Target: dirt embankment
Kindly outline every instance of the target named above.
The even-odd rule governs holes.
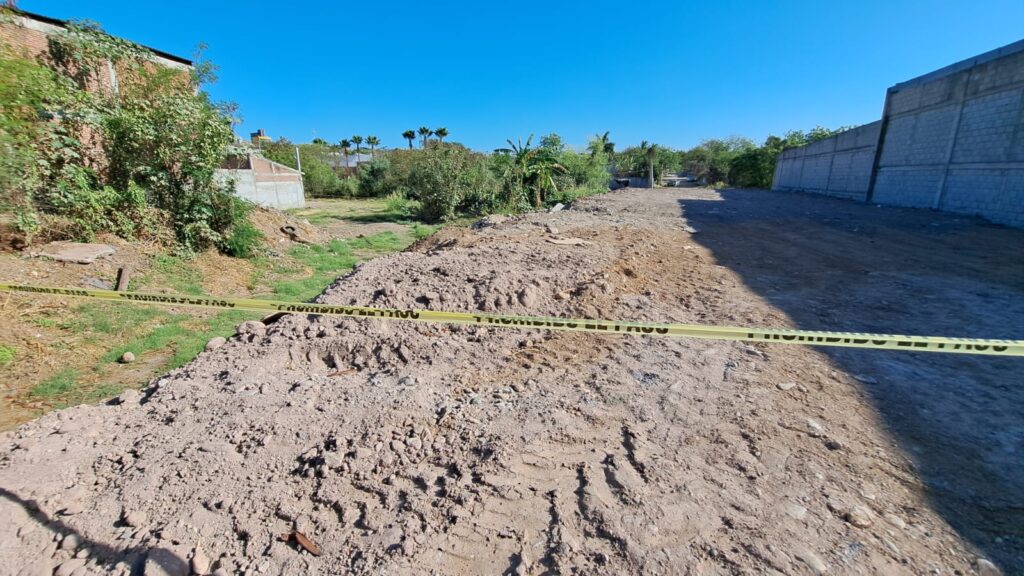
[[[0,438],[0,531],[2,570],[129,571],[272,574],[365,572],[399,574],[877,573],[881,574],[970,573],[989,567],[930,504],[915,466],[889,434],[861,381],[900,377],[897,373],[850,376],[835,359],[816,349],[708,341],[589,335],[295,316],[244,333],[115,404],[59,410]],[[321,302],[681,322],[784,326],[792,321],[706,246],[679,215],[680,190],[623,192],[578,203],[575,211],[528,215],[477,230],[443,232],[416,250],[368,262],[327,289]],[[316,557],[279,535],[299,530],[323,552]],[[575,246],[547,242],[556,237],[586,240]]]

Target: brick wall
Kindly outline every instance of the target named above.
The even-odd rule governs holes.
[[[779,159],[772,188],[779,190],[803,190],[891,205],[927,208],[980,216],[994,222],[1024,228],[1024,40],[889,88],[882,120],[858,128],[822,142],[784,152]],[[879,147],[855,148],[862,153],[870,149],[871,160],[864,162],[868,155],[846,158],[852,149],[841,141],[852,139],[855,132],[868,137],[873,132]]]
[[[786,150],[779,157],[773,182],[773,189],[808,191],[838,197],[859,200],[866,200],[870,177],[871,167],[875,154],[881,121],[851,129],[830,138],[803,147]]]

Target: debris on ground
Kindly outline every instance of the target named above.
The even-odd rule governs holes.
[[[962,478],[935,467],[919,468],[937,449],[928,443],[934,421],[977,444],[989,427],[960,427],[978,415],[884,420],[886,409],[908,410],[909,400],[891,405],[872,402],[880,386],[864,384],[848,374],[877,374],[877,381],[910,388],[923,382],[912,402],[954,412],[948,391],[992,390],[1012,372],[999,360],[289,314],[269,325],[253,321],[238,325],[237,335],[117,402],[57,410],[0,437],[0,539],[7,570],[186,573],[189,569],[232,574],[387,574],[972,573],[989,568],[976,547],[950,524],[959,519],[932,500],[957,487],[958,503],[986,497],[984,513],[994,519],[1022,508],[1015,492],[986,495],[980,484],[956,484],[1015,471],[1009,454],[976,458],[977,474]],[[845,290],[802,293],[787,310],[823,315],[825,327],[838,327],[831,310],[857,305],[869,285],[892,305],[929,292],[905,278],[863,274],[871,262],[887,266],[885,258],[865,254],[864,268],[802,276],[796,287],[783,285],[804,261],[774,258],[760,231],[749,239],[756,268],[735,264],[737,244],[700,244],[677,226],[682,201],[721,203],[709,196],[681,196],[686,190],[624,192],[578,201],[585,209],[531,214],[476,230],[445,229],[412,251],[381,257],[340,278],[317,299],[320,303],[510,314],[787,327],[786,292],[838,277]],[[986,285],[980,297],[999,304],[999,315],[975,315],[984,328],[1024,315],[1014,284]],[[714,218],[701,222],[701,242],[744,240],[737,228],[717,232]],[[572,252],[551,243],[545,226],[587,238]],[[985,417],[994,423],[1012,422],[1013,402],[987,402]],[[906,234],[873,238],[876,249],[909,245]],[[948,307],[928,319],[963,322],[963,311]],[[909,425],[927,431],[914,438],[914,452],[895,440],[910,437]],[[967,292],[949,277],[934,289]],[[830,245],[815,231],[815,246]]]
[[[36,252],[37,256],[49,258],[56,261],[83,264],[91,264],[99,258],[112,255],[117,251],[113,246],[106,244],[59,241],[50,243],[40,247]]]

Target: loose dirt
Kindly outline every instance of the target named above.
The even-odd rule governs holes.
[[[296,574],[375,573],[404,574],[639,574],[964,573],[1021,567],[1021,411],[1020,361],[873,351],[831,351],[801,347],[291,316],[267,326],[249,323],[230,341],[148,386],[107,404],[56,411],[0,438],[0,571],[8,573],[99,572]],[[657,321],[915,332],[925,326],[950,335],[1011,337],[1024,315],[1024,274],[1015,268],[1024,233],[928,212],[892,210],[794,194],[670,189],[620,192],[579,202],[571,211],[517,217],[471,230],[446,230],[402,253],[367,262],[326,290],[319,302]],[[547,241],[574,238],[587,242],[570,245]]]

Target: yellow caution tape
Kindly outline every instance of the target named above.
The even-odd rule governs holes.
[[[1009,356],[1024,356],[1024,341],[966,338],[934,337],[882,334],[732,327],[543,317],[516,316],[492,314],[350,306],[265,300],[158,294],[91,289],[75,289],[22,285],[0,284],[0,290],[167,305],[225,309],[300,313],[395,320],[465,324],[502,328],[529,328],[610,334],[630,334],[711,339],[895,350]]]

